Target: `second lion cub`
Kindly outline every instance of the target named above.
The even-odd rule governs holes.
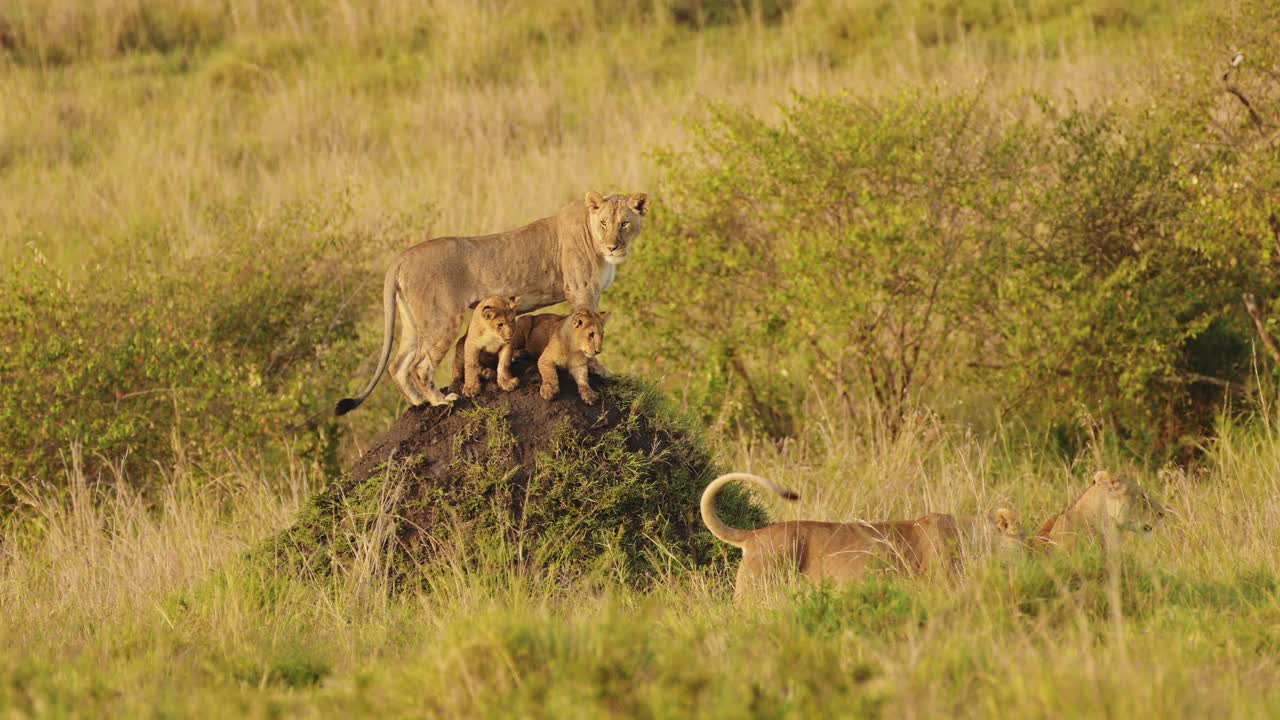
[[[456,344],[453,368],[453,382],[463,379],[462,393],[469,398],[479,393],[482,379],[494,379],[494,371],[482,363],[496,355],[497,365],[496,377],[501,388],[510,391],[517,385],[517,381],[510,373],[512,342],[516,329],[519,297],[507,297],[491,296],[478,303],[467,332]]]
[[[514,351],[525,350],[536,360],[542,383],[540,394],[545,399],[552,400],[559,392],[558,368],[565,367],[576,382],[582,401],[590,406],[596,402],[598,395],[589,385],[588,371],[607,378],[607,372],[595,357],[602,351],[605,323],[609,315],[579,308],[566,316],[547,314],[520,317],[511,345]],[[501,375],[502,367],[501,362],[498,369]]]

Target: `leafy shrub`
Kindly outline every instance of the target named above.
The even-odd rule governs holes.
[[[844,97],[801,98],[788,108],[781,124],[771,125],[750,114],[720,107],[697,131],[694,148],[661,156],[668,177],[665,209],[654,235],[636,260],[648,282],[623,285],[614,294],[644,333],[646,357],[658,356],[651,369],[674,371],[691,387],[693,405],[718,414],[716,397],[730,397],[740,418],[785,433],[796,399],[812,387],[838,399],[852,416],[868,398],[891,431],[952,363],[958,346],[971,342],[982,312],[992,300],[1008,230],[1002,224],[1003,209],[1019,202],[1025,139],[1016,128],[1007,132],[974,98],[951,99],[910,94],[877,104]]]
[[[216,250],[171,259],[158,245],[174,241],[164,234],[133,237],[80,283],[64,279],[36,258],[15,262],[3,279],[5,301],[0,308],[0,377],[6,387],[21,389],[0,397],[0,421],[5,427],[5,444],[0,449],[0,476],[59,476],[60,454],[72,443],[82,443],[84,457],[100,465],[127,463],[129,458],[161,459],[208,448],[256,446],[265,440],[298,439],[296,450],[317,458],[332,450],[335,434],[331,421],[317,421],[366,352],[353,348],[360,308],[349,299],[368,284],[365,258],[380,245],[370,229],[348,228],[342,197],[332,204],[315,200],[267,215],[241,207],[209,215]],[[125,272],[107,273],[102,267],[127,268]]]
[[[692,149],[661,154],[666,194],[645,250],[636,260],[649,282],[624,284],[610,294],[633,317],[638,366],[670,375],[703,417],[789,435],[807,397],[895,433],[906,415],[922,404],[945,410],[948,393],[979,397],[987,405],[1035,408],[1048,423],[1075,423],[1081,410],[1104,420],[1138,449],[1185,450],[1210,428],[1228,393],[1240,393],[1250,384],[1254,328],[1240,301],[1244,293],[1280,296],[1280,221],[1270,189],[1280,182],[1280,152],[1250,129],[1244,136],[1207,126],[1197,102],[1160,108],[1054,106],[1041,100],[1034,120],[1023,104],[1007,100],[999,116],[977,97],[945,98],[907,94],[879,101],[824,96],[797,98],[777,124],[722,106],[697,128]],[[1264,320],[1274,333],[1280,318]]]

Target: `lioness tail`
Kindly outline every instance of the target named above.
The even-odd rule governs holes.
[[[394,329],[396,314],[396,298],[399,263],[394,263],[388,271],[384,280],[384,340],[378,365],[372,379],[360,394],[354,398],[343,398],[336,404],[335,415],[341,416],[358,407],[372,392],[386,370],[391,353],[394,339]]]
[[[719,476],[708,485],[701,496],[700,509],[702,518],[709,531],[717,538],[727,543],[740,547],[752,531],[742,530],[728,526],[720,518],[715,509],[715,499],[724,485],[738,479],[749,480],[762,485],[787,500],[798,500],[800,495],[791,490],[760,476],[748,473],[734,472]]]

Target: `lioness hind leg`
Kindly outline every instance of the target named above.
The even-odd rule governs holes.
[[[428,402],[435,405],[453,404],[460,396],[452,392],[445,395],[436,388],[434,382],[434,372],[455,341],[457,330],[465,319],[465,315],[458,314],[451,317],[449,322],[437,329],[434,337],[424,336],[419,344],[419,355],[415,369],[417,377],[421,382],[421,388]]]
[[[416,379],[412,375],[412,369],[417,363],[416,353],[409,351],[402,351],[395,357],[391,366],[392,377],[410,405],[418,406],[426,402],[423,394],[419,391]]]
[[[417,361],[416,357],[418,345],[417,333],[407,310],[401,301],[398,305],[402,330],[400,340],[399,351],[390,365],[390,372],[393,379],[408,402],[414,406],[420,405],[426,401],[410,374]]]

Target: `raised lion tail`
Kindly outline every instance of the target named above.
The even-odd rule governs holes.
[[[767,488],[786,500],[798,500],[800,495],[791,490],[760,476],[748,473],[734,472],[720,475],[708,485],[701,496],[700,509],[702,518],[709,531],[717,538],[734,546],[741,547],[752,531],[730,527],[721,520],[715,509],[715,500],[723,486],[735,480],[750,480]]]

